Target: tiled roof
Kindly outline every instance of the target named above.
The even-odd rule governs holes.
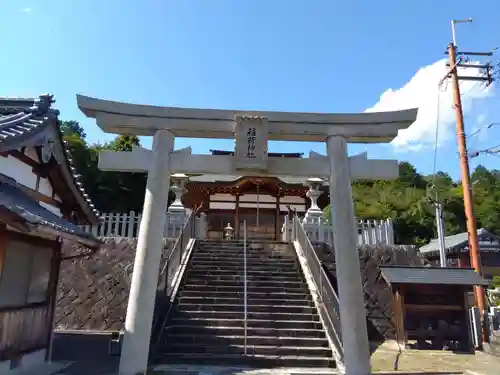
[[[100,215],[91,201],[82,184],[81,179],[73,165],[71,156],[63,140],[58,124],[58,119],[59,111],[50,107],[55,101],[52,95],[44,94],[46,95],[40,95],[38,99],[28,98],[0,98],[0,152],[3,152],[20,148],[27,142],[44,132],[48,127],[53,127],[56,138],[56,142],[60,144],[61,153],[64,159],[61,166],[65,177],[77,200],[90,221],[96,221]]]
[[[50,229],[51,232],[75,241],[89,247],[94,248],[100,246],[100,241],[91,234],[84,232],[71,222],[59,217],[47,209],[43,207],[24,192],[15,180],[0,173],[0,207],[3,207],[13,214],[16,222],[20,220],[25,227],[30,231],[40,231],[44,227]],[[7,220],[6,224],[14,225],[13,222]]]
[[[468,232],[456,234],[454,235],[444,237],[445,245],[445,250],[453,250],[457,248],[462,246],[468,242]],[[419,248],[419,251],[424,254],[426,253],[439,251],[440,246],[438,239],[433,239],[430,243]],[[488,236],[493,238],[497,237],[492,234],[485,229],[483,228],[477,230],[477,236]]]
[[[487,281],[472,269],[460,268],[423,267],[412,267],[390,266],[380,266],[380,269],[385,280],[391,284],[395,283],[416,284],[430,284],[437,285],[441,284],[452,285],[475,286],[478,285],[490,285]]]

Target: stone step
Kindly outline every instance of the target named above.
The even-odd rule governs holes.
[[[210,272],[214,271],[219,272],[230,272],[235,273],[244,274],[245,269],[243,265],[239,266],[232,266],[222,265],[214,263],[213,265],[204,265],[194,264],[190,267],[190,271],[196,272],[197,271],[203,271]],[[265,273],[270,272],[274,273],[297,274],[299,271],[298,265],[297,267],[288,267],[276,265],[271,265],[257,265],[247,266],[246,270],[247,274],[251,272],[263,272]]]
[[[159,343],[160,347],[164,345],[166,346],[189,345],[213,347],[219,347],[217,346],[228,347],[242,346],[246,343],[244,335],[227,335],[199,334],[195,334],[177,333],[169,332],[168,338],[165,343]],[[247,333],[246,342],[247,346],[280,347],[296,347],[298,346],[308,348],[323,348],[329,350],[329,344],[326,338],[322,338],[275,336],[265,335],[267,336],[254,336]]]
[[[290,331],[300,335],[300,332],[316,331],[324,333],[322,324],[319,320],[318,316],[315,320],[301,320],[253,319],[247,319],[247,329],[282,330]],[[187,317],[174,317],[169,319],[167,328],[171,326],[186,326],[208,328],[218,328],[219,326],[225,328],[239,328],[244,327],[244,319],[240,319],[228,318],[226,315],[223,319],[200,317],[195,317],[189,316]]]
[[[243,269],[239,270],[229,269],[209,270],[202,268],[197,268],[189,267],[186,271],[188,275],[199,275],[203,276],[216,274],[222,276],[227,276],[225,275],[236,277],[243,276]],[[299,279],[299,275],[298,271],[292,270],[281,271],[275,270],[263,270],[247,269],[247,276],[264,276],[268,278],[280,277],[287,277],[292,278]]]
[[[186,319],[191,321],[193,319],[207,319],[226,320],[233,319],[244,320],[244,307],[240,308],[236,311],[227,309],[223,310],[206,310],[194,309],[191,305],[187,308],[181,308],[183,309],[174,308],[172,312],[171,319]],[[309,323],[320,323],[320,318],[316,311],[312,313],[307,312],[303,313],[290,312],[284,309],[279,309],[279,311],[247,311],[247,320],[270,321],[299,321]]]
[[[250,356],[255,355],[301,356],[316,357],[327,357],[332,355],[331,350],[327,347],[284,346],[268,345],[247,345],[246,350],[246,354]],[[165,346],[160,346],[158,350],[168,353],[173,353],[228,354],[245,354],[245,349],[244,345],[235,345],[220,343],[222,344],[209,346],[202,343],[191,342],[187,343],[177,343],[173,339],[171,343],[169,340]]]
[[[188,287],[195,286],[201,290],[205,288],[212,290],[214,289],[219,290],[234,288],[234,289],[243,288],[244,282],[244,278],[236,279],[214,279],[189,277],[182,283],[183,287]],[[290,281],[278,280],[258,280],[249,278],[247,281],[247,288],[253,288],[257,289],[264,288],[269,288],[269,290],[273,290],[276,288],[290,290],[297,289],[304,290],[308,290],[307,284],[305,282],[294,280]]]
[[[229,291],[205,290],[182,288],[178,295],[181,298],[208,298],[212,299],[217,298],[244,299],[244,293],[243,289]],[[306,301],[311,302],[312,298],[310,294],[303,291],[298,293],[293,293],[281,291],[267,292],[259,292],[247,290],[247,300],[256,299],[265,301],[279,299],[287,300]]]
[[[246,247],[246,251],[254,251],[271,252],[282,253],[295,254],[295,250],[291,247],[285,246],[272,246],[266,245],[262,246],[258,245],[250,245]],[[224,251],[228,251],[232,250],[241,252],[245,251],[245,247],[241,245],[222,245],[224,246],[218,245],[204,245],[202,246],[197,246],[195,250],[196,252],[203,251],[217,251],[219,250]]]
[[[244,246],[203,246],[195,249],[195,253],[205,252],[206,253],[218,253],[216,252],[232,253],[230,252],[243,254],[245,250]],[[257,247],[248,247],[246,248],[247,253],[266,253],[268,254],[273,253],[277,255],[285,255],[290,256],[296,254],[294,248],[276,248],[267,246],[263,247]]]
[[[228,336],[244,336],[245,332],[244,324],[244,320],[233,320],[229,322],[222,320],[202,320],[200,325],[192,324],[192,320],[171,320],[165,330],[169,335],[174,334]],[[247,321],[247,336],[274,337],[316,338],[326,339],[325,333],[319,323],[319,328],[313,329],[305,328],[299,324],[304,322],[284,321],[282,325],[289,324],[285,327],[277,328],[271,324],[267,327],[254,327],[255,321]],[[272,321],[267,321],[267,323],[275,323]]]
[[[231,366],[231,365],[240,367],[245,366],[256,368],[302,367],[306,368],[317,367],[326,367],[335,368],[335,362],[332,358],[328,357],[287,356],[279,355],[257,355],[247,356],[239,354],[189,353],[164,353],[155,357],[155,362],[169,364],[182,364],[211,365],[218,366],[222,365]]]
[[[300,313],[307,314],[312,314],[316,312],[316,310],[312,303],[308,306],[303,304],[299,305],[290,305],[276,304],[278,305],[264,304],[259,304],[247,303],[247,313],[260,312],[282,312],[290,314]],[[244,307],[243,304],[215,303],[189,303],[183,302],[175,307],[180,311],[213,311],[217,312],[224,311],[232,311],[237,312],[244,311]]]
[[[247,253],[247,261],[251,261],[253,260],[257,261],[259,260],[267,262],[274,262],[295,263],[299,263],[295,255],[291,256],[284,256],[279,253],[267,253],[259,252],[257,253]],[[201,253],[193,254],[192,259],[196,259],[207,260],[211,260],[216,259],[232,261],[243,262],[244,258],[244,253],[224,252],[225,253],[215,252],[208,252],[206,253]]]
[[[225,272],[216,274],[205,273],[201,271],[197,271],[192,273],[187,268],[186,273],[186,280],[190,280],[190,284],[195,282],[191,280],[219,281],[244,281],[244,274],[241,275],[229,272]],[[277,274],[269,275],[269,273],[264,273],[247,273],[247,282],[262,282],[285,283],[290,283],[305,282],[301,276],[288,274],[284,275]]]
[[[205,284],[184,284],[180,290],[178,295],[206,295],[210,293],[215,293],[220,294],[227,293],[227,295],[244,293],[244,283],[242,282],[235,286],[222,284],[216,285],[215,283]],[[305,285],[301,287],[289,287],[278,284],[274,286],[256,286],[249,282],[247,282],[247,291],[248,295],[258,295],[262,294],[267,295],[279,295],[283,294],[288,296],[299,295],[307,295],[310,297],[309,291]]]
[[[210,261],[221,261],[240,262],[244,262],[244,253],[236,254],[226,253],[222,254],[210,252],[203,253],[198,251],[197,253],[193,253],[192,258],[193,260]],[[279,254],[275,255],[263,254],[247,254],[247,262],[255,261],[274,262],[297,263],[297,260],[293,257],[285,257]]]
[[[243,267],[245,263],[243,258],[234,260],[235,259],[200,259],[194,256],[191,260],[191,266],[198,267],[211,267],[215,266],[234,267]],[[298,269],[299,264],[291,260],[284,261],[278,260],[254,259],[247,259],[247,268],[263,266],[283,267],[286,268]]]
[[[266,249],[281,250],[285,250],[290,249],[290,245],[286,243],[282,244],[265,243],[251,242],[247,242],[246,246],[248,250],[249,249]],[[235,248],[244,249],[244,244],[242,240],[241,242],[215,243],[209,243],[201,244],[202,243],[197,244],[197,249],[206,249],[229,248]]]
[[[276,306],[283,308],[290,307],[315,307],[310,296],[301,299],[291,299],[283,295],[282,298],[274,297],[261,297],[247,296],[247,303],[248,309],[254,309],[254,307],[263,306],[269,306],[273,308]],[[244,296],[243,295],[233,298],[229,297],[199,296],[186,296],[182,295],[176,298],[180,306],[187,305],[197,305],[201,306],[214,305],[238,306],[237,305],[243,306],[244,302]]]

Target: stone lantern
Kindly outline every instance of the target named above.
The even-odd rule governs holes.
[[[226,227],[224,229],[224,238],[227,240],[231,240],[233,238],[233,234],[234,230],[231,226],[229,222]]]
[[[178,173],[171,175],[172,184],[171,189],[175,195],[175,200],[168,209],[168,213],[180,213],[185,214],[186,212],[185,208],[182,203],[182,197],[186,190],[185,186],[189,179],[188,175]]]
[[[317,203],[318,199],[323,193],[320,189],[324,183],[324,180],[320,178],[310,178],[306,181],[305,185],[310,187],[306,195],[310,199],[311,203],[310,206],[305,215],[304,219],[304,223],[311,224],[320,224],[325,218],[321,209],[319,208]]]

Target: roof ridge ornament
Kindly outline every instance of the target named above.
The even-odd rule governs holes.
[[[60,111],[56,109],[51,108],[51,105],[56,102],[54,98],[54,95],[50,94],[41,94],[38,98],[33,100],[33,106],[30,108],[31,112],[37,115],[49,115],[55,117],[59,115]]]

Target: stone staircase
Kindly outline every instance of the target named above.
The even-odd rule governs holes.
[[[170,363],[226,365],[248,365],[254,367],[334,367],[335,365],[326,335],[299,265],[294,249],[287,244],[260,241],[249,243],[247,250],[247,278],[248,304],[246,350],[245,354],[244,305],[244,248],[242,242],[230,241],[200,241],[196,245],[186,270],[174,303],[161,333],[159,344],[156,348],[154,359],[155,363]]]

